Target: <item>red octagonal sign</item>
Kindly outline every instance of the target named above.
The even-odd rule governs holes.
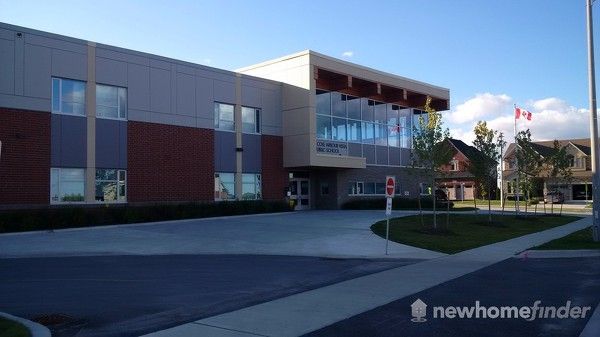
[[[393,197],[394,195],[395,185],[395,181],[394,177],[387,177],[386,182],[386,197]]]

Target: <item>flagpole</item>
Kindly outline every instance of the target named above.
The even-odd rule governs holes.
[[[517,175],[516,180],[516,185],[515,192],[516,190],[515,205],[515,213],[517,217],[519,214],[519,174],[517,152],[518,151],[517,132],[516,119],[517,121],[516,112],[516,104],[514,104],[514,108],[513,112],[514,116],[514,129],[515,151],[515,167]]]

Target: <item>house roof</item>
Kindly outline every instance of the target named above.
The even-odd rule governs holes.
[[[571,139],[559,140],[560,148],[570,145],[572,145],[587,155],[591,155],[590,140],[588,137],[583,139]],[[554,146],[554,140],[550,141],[542,141],[532,142],[533,148],[542,156],[546,156],[552,153],[552,150]],[[511,143],[506,149],[505,156],[512,152],[514,148],[514,143]]]
[[[472,146],[468,145],[465,143],[463,141],[451,138],[448,138],[448,141],[459,151],[463,154],[470,160],[474,160],[481,157],[481,153],[479,150]]]

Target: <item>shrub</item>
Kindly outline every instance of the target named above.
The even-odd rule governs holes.
[[[371,198],[354,198],[342,204],[341,208],[349,210],[378,210],[386,208],[386,197],[373,197]],[[419,201],[415,198],[394,197],[392,203],[392,208],[395,210],[412,209],[410,210],[419,209]],[[424,209],[432,209],[433,201],[431,197],[421,198],[421,207]],[[447,207],[446,202],[438,201],[436,203],[436,207],[445,209]],[[450,207],[453,208],[453,203],[450,201]]]
[[[139,206],[121,205],[117,204],[109,205],[96,205],[92,207],[85,205],[52,207],[46,209],[24,210],[12,210],[0,211],[0,232],[15,232],[37,230],[45,230],[89,226],[134,223],[197,218],[232,215],[252,214],[270,212],[283,212],[291,210],[288,203],[280,201],[244,200],[242,201],[233,201],[202,203],[170,204],[162,204]]]

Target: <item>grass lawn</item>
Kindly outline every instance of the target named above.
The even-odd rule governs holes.
[[[591,227],[578,231],[566,236],[559,239],[554,240],[542,245],[534,248],[540,250],[564,250],[587,249],[600,249],[600,242],[594,242],[593,240],[592,231]]]
[[[4,318],[0,318],[0,337],[29,337],[30,333],[28,329],[24,326],[19,323]]]
[[[570,216],[538,216],[516,217],[512,215],[494,215],[492,226],[487,223],[487,214],[472,215],[451,213],[449,227],[445,230],[432,231],[433,215],[429,214],[424,215],[424,226],[422,226],[418,215],[390,219],[390,240],[399,243],[450,254],[474,248],[536,232],[575,221],[581,218]],[[381,221],[371,225],[371,231],[385,239],[386,221]],[[445,214],[441,213],[438,217],[438,228],[443,228],[445,224]]]

